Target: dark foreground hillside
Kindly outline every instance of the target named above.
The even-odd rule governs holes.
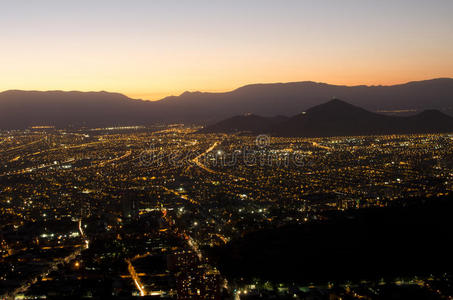
[[[321,282],[331,280],[375,279],[376,278],[446,272],[452,271],[452,257],[451,246],[453,242],[451,231],[453,223],[453,196],[440,199],[422,200],[410,200],[409,204],[396,204],[392,207],[358,210],[341,213],[331,213],[326,221],[262,231],[249,234],[239,240],[235,240],[222,247],[213,249],[211,255],[218,265],[222,273],[231,278],[258,278],[268,280],[299,282]]]

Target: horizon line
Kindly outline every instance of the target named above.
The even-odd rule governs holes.
[[[148,101],[152,102],[164,100],[164,99],[174,97],[178,97],[186,93],[221,94],[229,93],[245,87],[253,86],[266,85],[270,85],[304,83],[308,83],[323,84],[332,86],[353,87],[387,87],[403,85],[427,81],[441,80],[446,79],[453,80],[453,77],[438,77],[434,78],[415,80],[390,84],[340,84],[330,83],[319,81],[305,80],[299,81],[277,82],[265,82],[249,83],[245,84],[233,89],[223,90],[222,91],[216,90],[197,90],[189,91],[191,90],[186,90],[178,95],[170,94],[161,98],[157,99],[148,99],[138,98],[133,96],[129,96],[131,93],[117,91],[97,90],[73,90],[75,89],[67,90],[59,89],[41,90],[33,89],[29,90],[25,89],[9,89],[0,91],[0,95],[7,92],[40,92],[44,93],[49,92],[58,92],[69,93],[73,92],[84,93],[99,93],[118,94],[126,97],[132,100],[144,101]]]

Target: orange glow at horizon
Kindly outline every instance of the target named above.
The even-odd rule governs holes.
[[[227,92],[248,84],[303,81],[311,81],[342,85],[389,85],[442,77],[453,77],[453,20],[449,14],[453,9],[453,1],[434,0],[428,1],[413,0],[409,6],[404,0],[386,1],[288,0],[283,5],[277,1],[255,0],[241,2],[196,0],[185,3],[181,1],[149,1],[133,0],[134,4],[121,1],[59,1],[43,0],[38,2],[9,2],[0,12],[0,38],[2,45],[0,52],[0,91],[12,89],[31,90],[67,90],[119,92],[133,98],[156,100],[172,95],[179,95],[185,91]]]
[[[281,80],[269,81],[244,82],[237,85],[225,86],[222,88],[216,87],[212,89],[207,89],[202,87],[198,88],[193,88],[169,90],[158,93],[152,93],[145,91],[141,92],[133,91],[110,91],[121,93],[131,98],[152,101],[157,101],[170,96],[178,96],[187,91],[192,92],[219,93],[223,93],[232,91],[240,87],[251,84],[263,84],[282,83],[293,82],[310,81],[330,84],[333,85],[356,86],[362,85],[375,86],[380,85],[385,86],[403,84],[413,81],[419,81],[440,78],[453,78],[453,73],[449,76],[445,76],[442,74],[434,74],[431,76],[425,77],[409,76],[399,79],[395,78],[394,80],[388,79],[390,78],[379,80],[358,81],[324,80],[305,79],[299,80],[296,79],[284,81]]]

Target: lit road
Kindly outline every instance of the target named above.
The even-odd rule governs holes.
[[[10,160],[9,162],[13,162],[17,161],[22,157],[20,155]]]
[[[129,259],[126,259],[126,263],[128,264],[128,270],[132,279],[133,279],[134,283],[136,287],[139,291],[140,292],[140,296],[146,296],[147,294],[143,284],[141,282],[139,277],[136,272],[134,267]]]
[[[190,161],[192,162],[199,167],[204,170],[210,173],[214,174],[218,174],[219,173],[209,168],[202,163],[200,162],[200,158],[207,154],[216,148],[219,143],[220,142],[216,142],[204,152],[193,159]]]
[[[204,152],[193,159],[190,161],[200,168],[211,174],[221,175],[230,177],[234,179],[243,181],[247,179],[240,177],[239,177],[226,173],[218,171],[216,171],[210,168],[203,164],[200,160],[200,158],[212,151],[220,144],[220,142],[216,142]],[[191,166],[187,167],[190,168],[190,167]]]
[[[149,256],[151,254],[149,253],[145,253],[147,254],[140,255],[136,255],[134,258],[130,259],[125,259],[125,260],[128,265],[128,270],[131,277],[134,283],[135,286],[139,291],[141,297],[148,295],[148,293],[145,288],[145,287],[141,281],[133,265],[132,266],[132,261]]]
[[[132,151],[128,150],[130,151],[128,151],[123,155],[119,157],[112,159],[106,161],[99,164],[100,167],[102,167],[106,165],[114,162],[117,161],[124,159],[128,157],[132,154]]]
[[[312,142],[312,144],[313,146],[321,149],[327,150],[329,151],[333,149],[327,146],[321,145],[320,144],[316,142]]]
[[[193,204],[197,205],[201,205],[200,204],[199,202],[194,200],[190,198],[186,195],[180,193],[172,189],[170,189],[164,186],[158,186],[160,187],[166,191],[172,193],[177,196],[184,200],[186,200]]]
[[[6,151],[4,152],[9,152],[17,150],[23,149],[29,146],[40,142],[45,140],[45,138],[41,138],[41,139],[36,140],[19,146],[4,150]]]
[[[88,249],[89,247],[89,241],[86,237],[85,232],[84,234],[82,223],[82,219],[80,219],[78,223],[78,226],[79,232],[81,236],[84,240],[85,244],[85,249]]]
[[[226,245],[228,243],[228,239],[224,236],[218,233],[216,233],[217,238],[218,236]]]

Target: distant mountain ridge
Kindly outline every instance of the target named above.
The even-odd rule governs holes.
[[[315,106],[290,118],[282,118],[278,119],[255,116],[237,116],[204,128],[199,133],[238,133],[243,132],[255,134],[267,133],[275,136],[292,137],[313,137],[346,136],[392,134],[435,133],[453,132],[453,118],[444,114],[437,110],[427,110],[413,116],[388,116],[371,112],[338,99],[334,99],[326,103]]]
[[[404,84],[385,86],[350,86],[334,85],[309,81],[284,83],[246,85],[230,92],[218,93],[186,92],[177,97],[173,96],[160,100],[173,107],[183,102],[187,112],[197,111],[202,105],[205,111],[214,112],[225,117],[249,113],[265,116],[286,115],[292,115],[324,102],[328,99],[335,98],[344,99],[354,105],[359,106],[371,111],[388,110],[412,110],[419,111],[427,109],[437,109],[453,114],[453,79],[447,78],[410,82]]]
[[[0,94],[0,127],[5,129],[24,128],[34,125],[51,125],[59,127],[65,127],[70,125],[91,127],[120,124],[134,124],[147,123],[149,120],[149,104],[145,101],[133,100],[119,93],[97,92],[84,92],[72,91],[68,92],[58,91],[48,91],[44,92],[36,91],[28,91],[10,90]]]
[[[15,128],[24,128],[34,125],[53,125],[61,128],[70,125],[92,127],[110,125],[149,124],[159,122],[179,122],[205,124],[211,124],[235,115],[250,113],[267,117],[276,115],[291,116],[324,102],[333,97],[347,100],[351,104],[373,111],[411,110],[419,112],[428,109],[437,109],[453,116],[453,78],[440,78],[430,80],[411,82],[404,84],[388,86],[349,86],[333,85],[308,81],[287,83],[263,84],[255,84],[244,86],[232,91],[223,93],[185,92],[179,96],[172,96],[156,101],[144,101],[132,99],[118,93],[98,92],[27,91],[11,90],[0,93],[0,129]]]

